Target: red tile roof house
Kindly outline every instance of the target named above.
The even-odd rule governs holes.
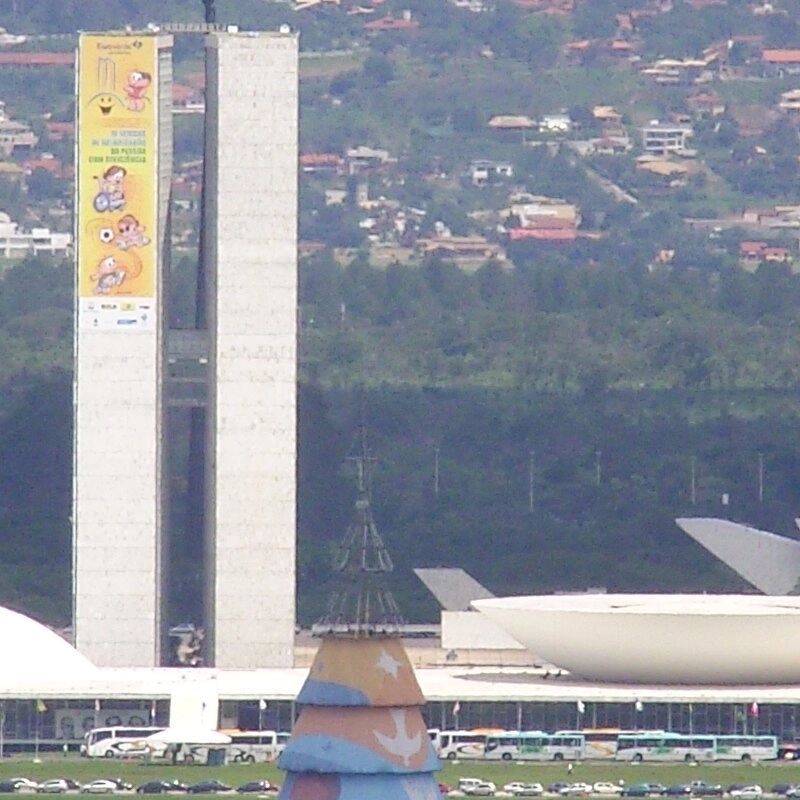
[[[762,254],[767,247],[767,243],[762,241],[742,241],[739,245],[739,252],[740,260],[746,263],[759,263],[762,259]]]
[[[27,174],[31,174],[37,169],[42,169],[52,174],[57,177],[61,177],[63,172],[63,165],[60,160],[49,154],[45,154],[38,158],[29,159],[22,162],[22,167]]]
[[[48,121],[45,126],[51,141],[60,141],[74,135],[75,127],[73,122],[58,122]]]
[[[419,20],[404,18],[396,19],[392,17],[384,17],[364,24],[364,29],[368,31],[409,31],[418,29],[420,26]]]
[[[762,241],[744,241],[739,244],[740,258],[741,261],[748,264],[755,264],[765,261],[784,263],[790,262],[792,258],[788,248],[780,246],[772,246],[767,243]]]
[[[517,241],[525,239],[553,242],[565,242],[574,241],[577,237],[576,225],[573,220],[553,218],[531,219],[525,227],[513,228],[508,231],[508,236],[511,241]]]
[[[772,49],[762,51],[762,63],[765,74],[781,76],[789,74],[796,74],[800,73],[800,49],[788,49],[778,50]]]

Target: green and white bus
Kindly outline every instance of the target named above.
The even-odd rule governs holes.
[[[746,762],[778,759],[778,744],[777,737],[771,736],[743,735],[681,734],[658,731],[621,734],[618,738],[615,759],[623,761],[630,761],[638,763],[645,761],[664,761],[705,762],[730,760]]]
[[[512,731],[488,735],[485,742],[484,759],[489,760],[518,761],[534,760],[541,761],[575,761],[584,758],[585,740],[581,734],[572,732],[550,734],[540,731]]]
[[[779,744],[776,736],[766,735],[716,735],[715,760],[725,761],[726,760],[747,762],[779,759]]]

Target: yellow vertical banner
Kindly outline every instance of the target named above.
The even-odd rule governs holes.
[[[82,34],[79,41],[77,111],[77,249],[78,327],[123,330],[154,329],[156,324],[158,171],[158,47],[153,36]]]

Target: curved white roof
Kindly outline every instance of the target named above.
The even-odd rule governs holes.
[[[793,645],[800,637],[800,597],[771,597],[756,595],[594,595],[508,597],[474,601],[472,605],[539,657],[584,678],[601,681],[667,684],[795,684],[800,674],[800,650]]]
[[[4,680],[11,680],[23,678],[27,680],[34,679],[39,675],[52,678],[55,672],[62,677],[76,676],[93,672],[97,669],[72,646],[49,628],[22,614],[0,606],[0,677]]]

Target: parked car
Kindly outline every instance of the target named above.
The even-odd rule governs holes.
[[[109,794],[119,790],[119,787],[116,782],[108,779],[96,779],[84,784],[81,788],[81,793]]]
[[[792,785],[783,783],[781,784],[777,784],[772,786],[770,790],[770,794],[785,796],[792,787]]]
[[[691,796],[693,793],[692,788],[690,784],[674,784],[667,787],[665,793],[667,796],[676,797],[684,797]]]
[[[794,785],[790,785],[783,794],[787,797],[792,798],[796,798],[800,797],[800,784],[796,784]]]
[[[462,790],[465,795],[470,796],[494,796],[496,789],[496,787],[494,783],[487,781],[478,781],[477,783],[469,785]]]
[[[660,796],[665,794],[666,789],[663,785],[654,783],[640,783],[623,788],[622,796],[629,797],[643,797]]]
[[[464,778],[459,778],[458,785],[458,790],[465,793],[469,787],[485,782],[482,779],[470,777]]]
[[[23,777],[16,777],[9,780],[17,784],[19,789],[36,789],[39,783],[33,780]]]
[[[70,791],[78,790],[81,788],[80,784],[73,780],[65,778],[55,778],[46,780],[38,784],[36,788],[36,793],[63,793]]]
[[[36,782],[26,778],[12,778],[0,781],[0,794],[7,793],[13,793],[22,790],[35,790],[38,785]]]
[[[693,795],[702,797],[715,796],[721,796],[725,793],[723,787],[719,784],[709,784],[700,780],[695,780],[690,783]]]
[[[730,792],[730,796],[733,797],[740,798],[740,800],[759,800],[763,795],[763,788],[759,785],[748,785],[735,789]]]
[[[503,786],[503,791],[516,796],[540,796],[545,792],[541,783],[514,781]]]
[[[574,782],[576,783],[571,783],[561,789],[559,793],[562,796],[568,796],[572,797],[579,796],[586,796],[592,793],[593,787],[588,784],[580,782]]]
[[[451,791],[451,787],[446,783],[440,782],[438,785],[439,792],[443,795],[447,795]]]
[[[215,779],[209,779],[191,785],[185,790],[189,793],[194,794],[209,794],[221,792],[231,791],[231,787]]]
[[[277,787],[272,784],[269,780],[259,780],[257,781],[252,781],[244,784],[236,789],[237,793],[261,793],[271,791],[276,791]]]
[[[623,786],[616,783],[605,781],[594,782],[592,789],[595,794],[612,795],[617,795],[621,794],[623,790]]]
[[[538,783],[522,783],[519,788],[511,791],[511,794],[516,797],[526,797],[535,796],[537,797],[542,795],[544,790],[542,784]]]
[[[550,794],[560,794],[561,789],[569,785],[568,783],[564,782],[554,782],[547,787],[547,792]]]
[[[153,780],[140,785],[136,790],[137,793],[144,794],[157,794],[175,791],[186,791],[188,787],[184,784],[178,781]]]

